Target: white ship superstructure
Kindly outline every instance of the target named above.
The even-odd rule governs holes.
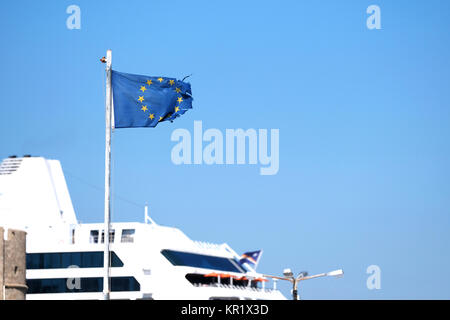
[[[5,158],[0,165],[0,226],[25,230],[27,234],[27,299],[103,299],[103,274],[104,224],[81,224],[77,221],[60,162],[39,157]],[[286,299],[283,295],[259,273],[249,266],[238,263],[240,256],[226,244],[215,244],[193,241],[179,229],[158,224],[137,223],[112,223],[109,237],[111,254],[110,283],[112,299]]]

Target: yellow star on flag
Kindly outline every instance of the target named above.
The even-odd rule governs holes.
[[[146,111],[148,110],[147,106],[145,105],[143,106],[142,106],[141,110],[145,112]]]
[[[179,93],[181,92],[181,89],[177,87],[175,90],[178,94]]]
[[[164,118],[160,116],[158,121],[160,121]]]
[[[178,103],[180,103],[184,100],[180,97],[177,99]]]
[[[154,118],[154,114],[150,114],[149,117],[152,121]]]
[[[144,101],[144,97],[143,96],[139,96],[138,100],[141,102]]]
[[[163,81],[163,77],[162,79],[161,77],[157,79],[161,84]]]
[[[148,89],[144,86],[141,86],[140,90],[143,92],[146,92],[144,91]]]
[[[178,112],[179,111],[179,107],[175,107],[175,112]]]
[[[174,84],[174,80],[169,80],[169,84],[172,85]]]
[[[146,83],[150,86],[152,84],[152,80],[147,80],[147,82]]]

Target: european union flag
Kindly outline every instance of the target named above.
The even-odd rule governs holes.
[[[123,73],[112,70],[112,76],[111,80],[113,93],[114,123],[114,128],[147,127],[155,127],[159,122],[166,121],[172,121],[176,118],[192,108],[192,103],[193,99],[190,84],[173,78],[159,77],[152,77],[148,76]]]

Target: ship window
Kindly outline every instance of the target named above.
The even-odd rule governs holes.
[[[123,229],[122,231],[121,242],[124,243],[130,243],[134,242],[134,239],[135,229]]]
[[[69,258],[65,261],[70,260],[71,262],[70,266],[71,265],[75,265],[81,267],[82,265],[82,255],[86,254],[87,253],[78,252],[74,252],[72,253],[66,253],[58,254],[50,253],[52,254],[47,254],[47,256],[56,256],[69,255]],[[48,266],[45,268],[51,268],[57,266],[62,267],[65,265],[59,264],[61,265],[55,264],[50,265],[52,266]]]
[[[99,268],[103,267],[104,252],[98,251],[93,252],[74,252],[52,253],[30,253],[26,255],[26,269],[52,269],[67,268],[70,266],[76,266],[82,268]],[[110,263],[111,267],[123,267],[123,263],[119,257],[112,250],[111,254]]]
[[[72,264],[73,262],[72,255],[69,253],[61,253],[62,262],[61,260],[62,265],[71,266],[71,265],[75,265],[77,264]],[[28,267],[28,262],[27,264],[27,269]],[[27,257],[28,259],[28,254]]]
[[[232,272],[243,273],[244,271],[239,265],[237,261],[233,259],[222,257],[213,256],[198,254],[177,251],[169,250],[165,249],[160,252],[175,266],[186,266],[198,268],[202,268],[209,269]]]
[[[27,294],[46,293],[61,293],[84,292],[101,292],[103,289],[103,278],[99,277],[93,278],[81,278],[79,289],[75,288],[71,289],[67,284],[67,279],[63,278],[51,279],[28,279],[27,282],[28,289]],[[140,291],[140,283],[133,277],[111,277],[111,291],[117,292],[118,291]]]
[[[99,231],[97,230],[91,230],[90,233],[90,243],[98,243]]]
[[[190,283],[196,286],[209,286],[220,283],[217,276],[211,277],[212,276],[205,277],[205,274],[193,273],[189,273],[184,276]],[[240,280],[234,278],[232,281],[230,277],[221,277],[220,282],[223,285],[232,285],[236,287],[249,287],[249,280],[245,279]],[[250,286],[253,288],[258,288],[258,282],[254,281],[250,281]]]
[[[114,243],[115,234],[115,230],[113,229],[109,231],[109,241],[110,243]],[[101,243],[104,243],[104,232],[105,234],[104,230],[102,230],[101,241]]]

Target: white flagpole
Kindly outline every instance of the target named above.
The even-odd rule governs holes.
[[[107,50],[106,63],[106,95],[105,108],[106,112],[105,116],[106,122],[105,147],[105,200],[104,223],[104,268],[103,291],[103,298],[108,301],[110,297],[110,282],[109,275],[110,267],[109,269],[110,261],[109,243],[110,225],[110,201],[111,161],[111,118],[112,110],[111,106],[112,98],[111,75],[112,54],[111,50]]]

